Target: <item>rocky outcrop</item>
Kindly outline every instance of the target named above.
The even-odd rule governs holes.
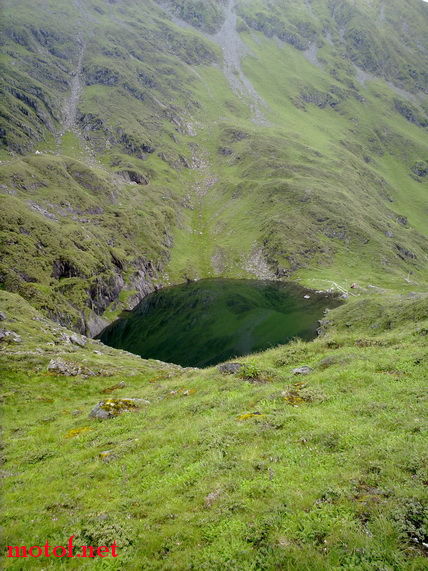
[[[224,363],[226,364],[222,364],[217,367],[218,371],[223,374],[234,374],[239,372],[243,366],[241,363]]]
[[[96,374],[94,372],[78,364],[73,362],[67,361],[61,358],[53,358],[49,363],[47,368],[49,372],[59,375],[70,376],[74,376],[81,375],[92,376]]]
[[[425,116],[424,118],[417,108],[407,101],[400,99],[394,99],[394,104],[395,110],[399,113],[408,121],[416,125],[424,127],[428,126],[428,121]]]
[[[143,404],[151,404],[147,400],[136,398],[112,398],[101,401],[93,408],[89,415],[92,418],[103,420],[114,418],[125,412],[137,411]]]
[[[120,77],[118,73],[114,70],[110,68],[104,67],[96,67],[98,68],[89,69],[85,68],[84,73],[86,80],[86,84],[89,85],[97,84],[101,85],[110,86],[117,85],[120,81]]]
[[[144,141],[139,140],[135,137],[123,131],[123,129],[118,129],[117,136],[118,141],[124,148],[127,153],[135,156],[141,159],[145,158],[146,154],[150,154],[154,152],[155,148],[149,143]]]
[[[59,258],[53,262],[51,277],[56,279],[76,277],[81,276],[81,272],[77,269],[73,263],[68,260],[64,258]]]
[[[280,40],[289,44],[297,49],[302,51],[307,49],[310,44],[310,40],[302,35],[294,26],[286,26],[285,23],[273,15],[267,15],[266,13],[260,12],[253,16],[249,16],[240,9],[239,14],[250,28],[263,33],[268,38],[275,36]]]
[[[401,215],[397,215],[395,219],[397,222],[398,223],[404,226],[408,226],[408,221],[407,217]]]
[[[142,185],[146,185],[150,182],[149,181],[148,177],[141,173],[134,170],[122,170],[117,172],[127,180],[134,183]]]
[[[83,336],[82,336],[75,334],[69,335],[65,333],[64,332],[61,336],[61,340],[67,343],[78,345],[79,347],[83,347],[87,344],[87,339]]]
[[[417,177],[422,178],[428,176],[428,163],[425,161],[418,161],[412,166],[411,170],[413,174]]]
[[[0,329],[0,342],[13,343],[19,343],[23,342],[21,336],[16,333],[15,332],[3,329]]]
[[[397,254],[400,258],[404,260],[409,259],[415,259],[418,257],[413,252],[401,245],[397,243],[396,242],[395,247],[397,251]]]

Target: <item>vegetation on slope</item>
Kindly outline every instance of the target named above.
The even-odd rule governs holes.
[[[426,471],[421,380],[426,377],[428,241],[426,233],[427,152],[426,45],[427,6],[418,0],[270,2],[255,0],[233,3],[190,0],[106,2],[5,0],[2,5],[5,82],[1,110],[1,181],[2,215],[0,277],[1,326],[0,357],[4,382],[4,545],[62,545],[74,533],[77,545],[119,543],[119,559],[88,561],[94,568],[197,569],[397,569],[421,570],[426,568]],[[327,314],[324,335],[309,344],[300,341],[240,360],[245,365],[236,375],[222,375],[217,369],[193,370],[138,358],[73,334],[57,323],[93,335],[125,307],[131,307],[157,286],[217,275],[299,280],[314,288],[359,286],[344,306]],[[144,399],[142,405],[102,422],[88,415],[98,402],[113,399],[106,407],[117,410],[119,397]],[[6,560],[5,567],[18,569],[54,566],[53,560]],[[301,365],[313,370],[303,377],[292,374]],[[86,566],[84,561],[68,560],[69,568]],[[238,14],[238,31],[233,27],[233,6]]]
[[[426,28],[426,7],[420,2],[408,2],[376,0],[372,2],[352,2],[348,0],[339,0],[328,2],[321,0],[308,0],[297,5],[292,0],[270,1],[251,0],[238,3],[239,14],[247,26],[263,33],[268,37],[274,36],[300,50],[307,50],[312,44],[319,48],[333,45],[338,56],[359,67],[365,71],[394,82],[398,86],[414,91],[425,91],[427,82],[427,53],[420,47],[425,44]]]
[[[98,168],[88,168],[84,163],[68,157],[32,156],[16,160],[5,166],[2,181],[6,190],[13,189],[3,200],[5,211],[2,228],[1,262],[2,282],[7,289],[19,292],[50,317],[64,324],[88,333],[99,332],[99,317],[120,295],[125,293],[136,301],[149,292],[168,254],[168,228],[175,218],[175,202],[169,191],[161,186],[152,185],[150,194],[145,200],[145,208],[140,208],[141,194],[137,187]]]
[[[426,336],[428,331],[427,297],[364,295],[327,314],[327,333],[311,343],[297,342],[239,360],[246,364],[237,375],[221,375],[217,369],[187,370],[157,362],[148,362],[89,340],[82,348],[63,339],[67,332],[46,320],[18,296],[3,292],[0,298],[7,317],[2,325],[22,336],[22,342],[3,345],[1,356],[7,382],[2,395],[4,419],[4,545],[63,545],[74,533],[76,545],[105,545],[117,540],[120,557],[86,561],[92,568],[199,569],[385,569],[425,570],[426,514],[425,396],[419,381],[427,374]],[[104,421],[87,417],[97,402],[122,397],[148,400],[141,408]],[[84,366],[83,375],[64,377],[46,369],[52,357]],[[53,560],[5,559],[6,568],[24,569],[55,566]],[[313,369],[308,375],[293,375],[293,368],[305,365]],[[76,560],[69,559],[66,566],[77,569]]]
[[[72,5],[44,0],[36,4],[24,1],[4,3],[4,60],[6,75],[2,134],[4,143],[1,191],[5,214],[3,259],[0,274],[3,287],[20,293],[48,315],[80,331],[95,332],[124,307],[130,307],[156,286],[213,276],[301,279],[308,285],[325,289],[336,282],[347,288],[354,281],[400,290],[425,288],[427,271],[426,204],[426,99],[423,92],[425,6],[412,0],[404,13],[400,3],[359,3],[314,1],[310,3],[237,3],[239,33],[222,36],[224,61],[234,61],[235,73],[253,86],[246,95],[238,92],[227,70],[221,70],[222,56],[213,36],[233,13],[218,2],[112,3],[107,10],[100,0]],[[254,93],[267,121],[253,122]],[[357,27],[365,38],[358,50],[351,34]],[[411,26],[414,34],[405,40],[402,27]],[[248,49],[236,57],[243,39]],[[267,17],[275,29],[263,24]]]

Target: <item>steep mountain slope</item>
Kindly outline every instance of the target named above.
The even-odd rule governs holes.
[[[1,275],[4,288],[18,292],[59,322],[93,335],[124,306],[131,306],[157,286],[210,276],[290,278],[324,289],[337,282],[346,289],[352,281],[396,289],[425,289],[428,271],[426,227],[427,157],[427,6],[418,0],[395,1],[229,2],[174,0],[163,2],[61,2],[3,2],[3,60],[6,77],[1,132],[4,145],[1,169],[4,215]]]
[[[118,544],[118,559],[3,558],[5,569],[63,568],[236,571],[425,570],[427,533],[426,397],[420,383],[427,377],[428,193],[428,66],[428,4],[415,0],[4,0],[1,7],[3,83],[1,108],[0,349],[3,433],[0,477],[3,481],[2,554],[8,545],[64,545],[73,534],[75,546]],[[349,298],[322,321],[320,336],[309,344],[299,340],[241,360],[239,372],[229,375],[216,368],[187,369],[118,351],[91,339],[113,318],[159,286],[212,276],[298,280],[311,288],[348,290]],[[102,421],[89,415],[96,408],[112,416]],[[304,365],[308,374],[295,374]]]

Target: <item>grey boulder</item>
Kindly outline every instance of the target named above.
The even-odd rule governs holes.
[[[303,367],[299,367],[292,370],[292,373],[295,375],[305,375],[310,374],[313,370],[313,369],[307,366],[301,366]]]
[[[243,365],[240,363],[224,363],[226,364],[222,364],[217,367],[218,371],[223,374],[234,374],[239,372]]]

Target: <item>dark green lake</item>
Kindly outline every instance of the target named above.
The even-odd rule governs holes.
[[[149,295],[132,311],[126,313],[104,330],[99,337],[103,343],[112,347],[123,349],[146,358],[153,358],[185,366],[206,367],[236,357],[263,350],[287,342],[296,337],[309,341],[316,336],[316,329],[325,309],[337,306],[340,302],[335,296],[309,291],[295,284],[269,281],[218,279],[207,279],[162,289]]]

